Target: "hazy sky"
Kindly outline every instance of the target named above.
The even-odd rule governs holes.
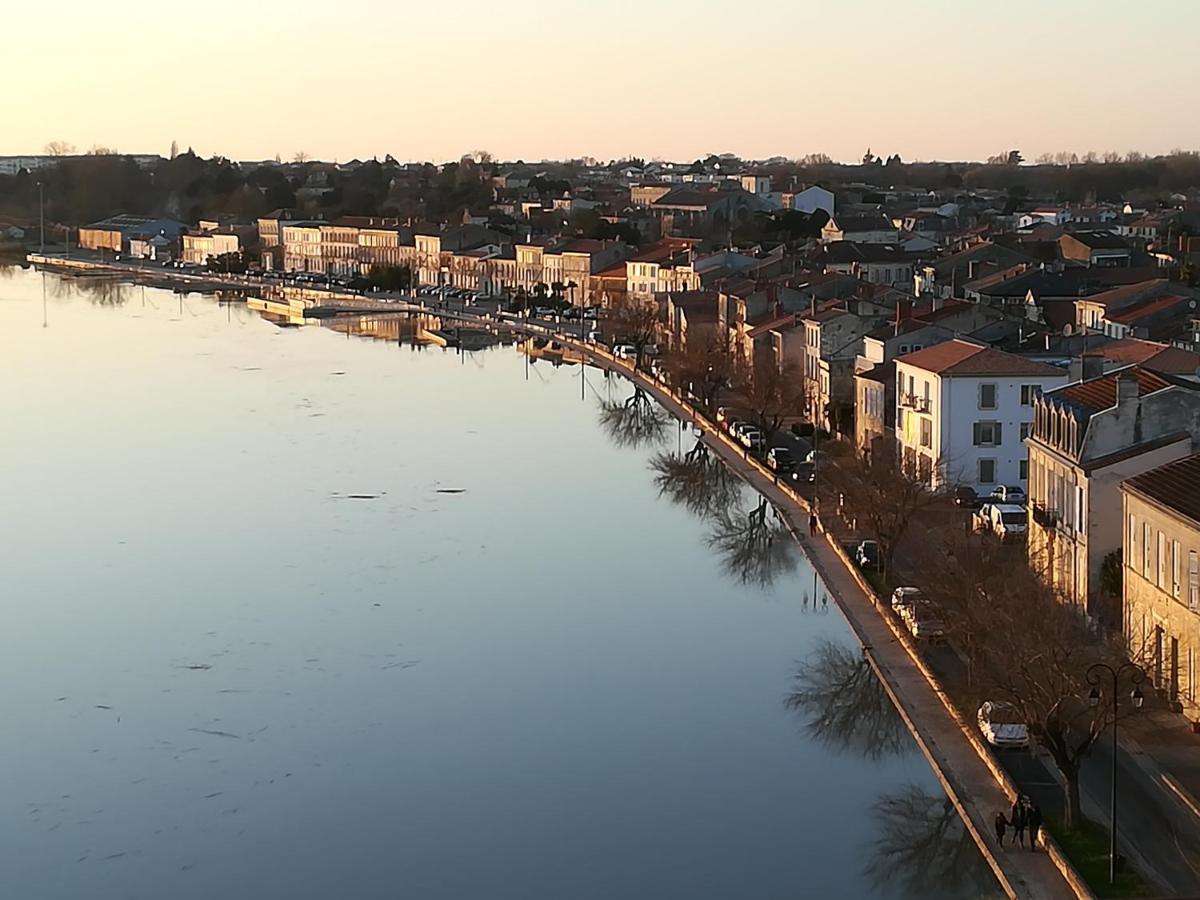
[[[970,159],[1017,146],[1030,158],[1043,151],[1200,148],[1200,117],[1194,115],[1200,58],[1191,45],[1200,33],[1200,1],[1166,0],[1144,7],[1124,0],[789,0],[521,0],[425,0],[214,0],[146,6],[61,0],[42,6],[20,5],[4,17],[8,88],[0,94],[0,153],[37,153],[50,140],[166,154],[172,139],[199,152],[247,159],[304,153],[337,160],[391,153],[399,159],[447,159],[481,148],[503,158],[553,158],[583,155],[688,158],[725,150],[749,157],[825,152],[838,159],[858,158],[866,150],[912,158]]]

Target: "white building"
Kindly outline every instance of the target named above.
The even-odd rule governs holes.
[[[961,484],[987,494],[998,484],[1025,486],[1027,479],[1027,455],[1024,443],[1033,422],[1034,400],[1041,393],[1067,383],[1067,370],[956,338],[896,358],[896,439],[902,463],[910,474],[935,488]]]

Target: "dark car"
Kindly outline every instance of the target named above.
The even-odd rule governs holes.
[[[972,487],[964,485],[955,488],[953,494],[954,503],[958,507],[965,509],[977,509],[988,500],[984,497],[980,497]]]

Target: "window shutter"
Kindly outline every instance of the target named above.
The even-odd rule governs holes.
[[[996,422],[994,425],[994,438],[993,443],[997,446],[1002,445],[1002,423]]]
[[[981,423],[977,422],[973,424],[973,442],[975,446],[981,446]]]

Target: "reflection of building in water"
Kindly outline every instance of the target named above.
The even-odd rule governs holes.
[[[579,364],[584,361],[583,355],[579,352],[558,342],[538,337],[532,337],[516,343],[518,351],[527,355],[532,359],[545,359],[555,365],[566,364],[572,365]]]
[[[468,350],[482,349],[500,343],[503,338],[482,328],[459,328],[453,319],[444,320],[441,316],[424,313],[384,313],[364,315],[343,315],[321,320],[325,326],[342,333],[383,340],[414,344],[419,346],[462,347]]]

